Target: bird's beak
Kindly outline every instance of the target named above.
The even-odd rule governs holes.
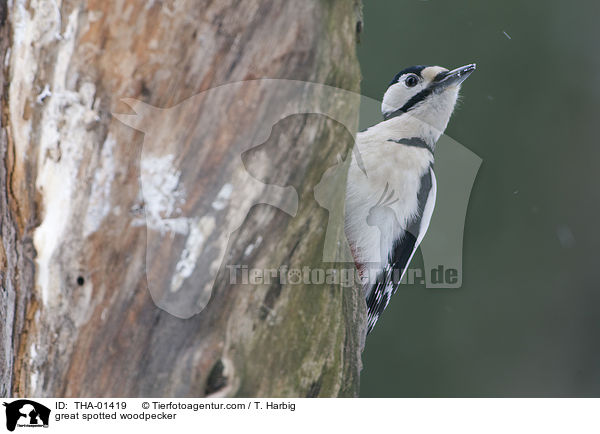
[[[436,78],[433,84],[434,90],[439,92],[451,86],[457,86],[461,84],[476,68],[476,64],[472,63],[474,64],[469,64],[444,73],[439,74]]]

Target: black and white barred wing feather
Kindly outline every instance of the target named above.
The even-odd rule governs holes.
[[[429,226],[435,203],[437,187],[435,175],[431,166],[428,171],[422,176],[418,196],[419,212],[408,223],[399,238],[394,241],[392,249],[388,256],[387,261],[378,274],[375,282],[368,290],[366,295],[367,313],[367,334],[371,331],[379,318],[389,303],[391,297],[396,291],[416,250],[420,244]]]

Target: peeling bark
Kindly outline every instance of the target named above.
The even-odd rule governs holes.
[[[292,114],[277,121],[266,139],[255,143],[261,121],[285,110],[286,92],[261,78],[298,80],[358,91],[360,75],[355,50],[359,6],[358,2],[199,1],[14,0],[9,11],[0,5],[1,101],[0,162],[0,315],[0,396],[352,396],[357,394],[364,327],[364,304],[359,288],[328,284],[231,284],[228,265],[261,268],[347,268],[348,252],[343,233],[343,179],[325,192],[332,200],[326,210],[319,199],[322,176],[349,154],[357,124],[358,100],[349,93],[327,98],[302,90],[303,104],[320,108],[313,114]],[[261,205],[261,199],[286,191],[297,192],[297,207],[285,199]],[[208,90],[233,82],[245,82],[223,94]],[[222,231],[239,220],[243,222],[230,236]],[[156,115],[142,128],[144,111]]]

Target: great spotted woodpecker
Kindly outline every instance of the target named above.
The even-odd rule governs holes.
[[[375,279],[368,279],[364,286],[368,316],[368,333],[372,329],[394,294],[416,250],[427,231],[433,211],[436,197],[436,179],[433,170],[435,145],[448,123],[457,101],[460,85],[476,69],[474,63],[450,71],[440,66],[413,66],[398,73],[391,82],[384,96],[382,104],[383,121],[358,134],[347,180],[345,230],[355,261],[363,279],[368,275],[374,275]]]

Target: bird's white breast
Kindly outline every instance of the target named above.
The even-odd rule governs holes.
[[[358,133],[356,143],[366,174],[362,171],[354,155],[349,170],[346,197],[346,232],[348,239],[354,250],[355,258],[361,264],[378,264],[387,262],[387,258],[382,258],[380,252],[390,252],[396,239],[400,237],[408,221],[418,213],[418,195],[421,185],[421,178],[430,168],[433,158],[431,152],[424,148],[408,146],[389,141],[390,138],[395,139],[402,138],[386,122],[375,126],[364,132]],[[388,206],[393,212],[393,217],[387,216],[384,221],[378,222],[377,226],[372,226],[367,223],[370,211],[377,205],[388,184],[388,192],[394,192],[388,202],[393,202]],[[416,237],[420,234],[412,234]]]

